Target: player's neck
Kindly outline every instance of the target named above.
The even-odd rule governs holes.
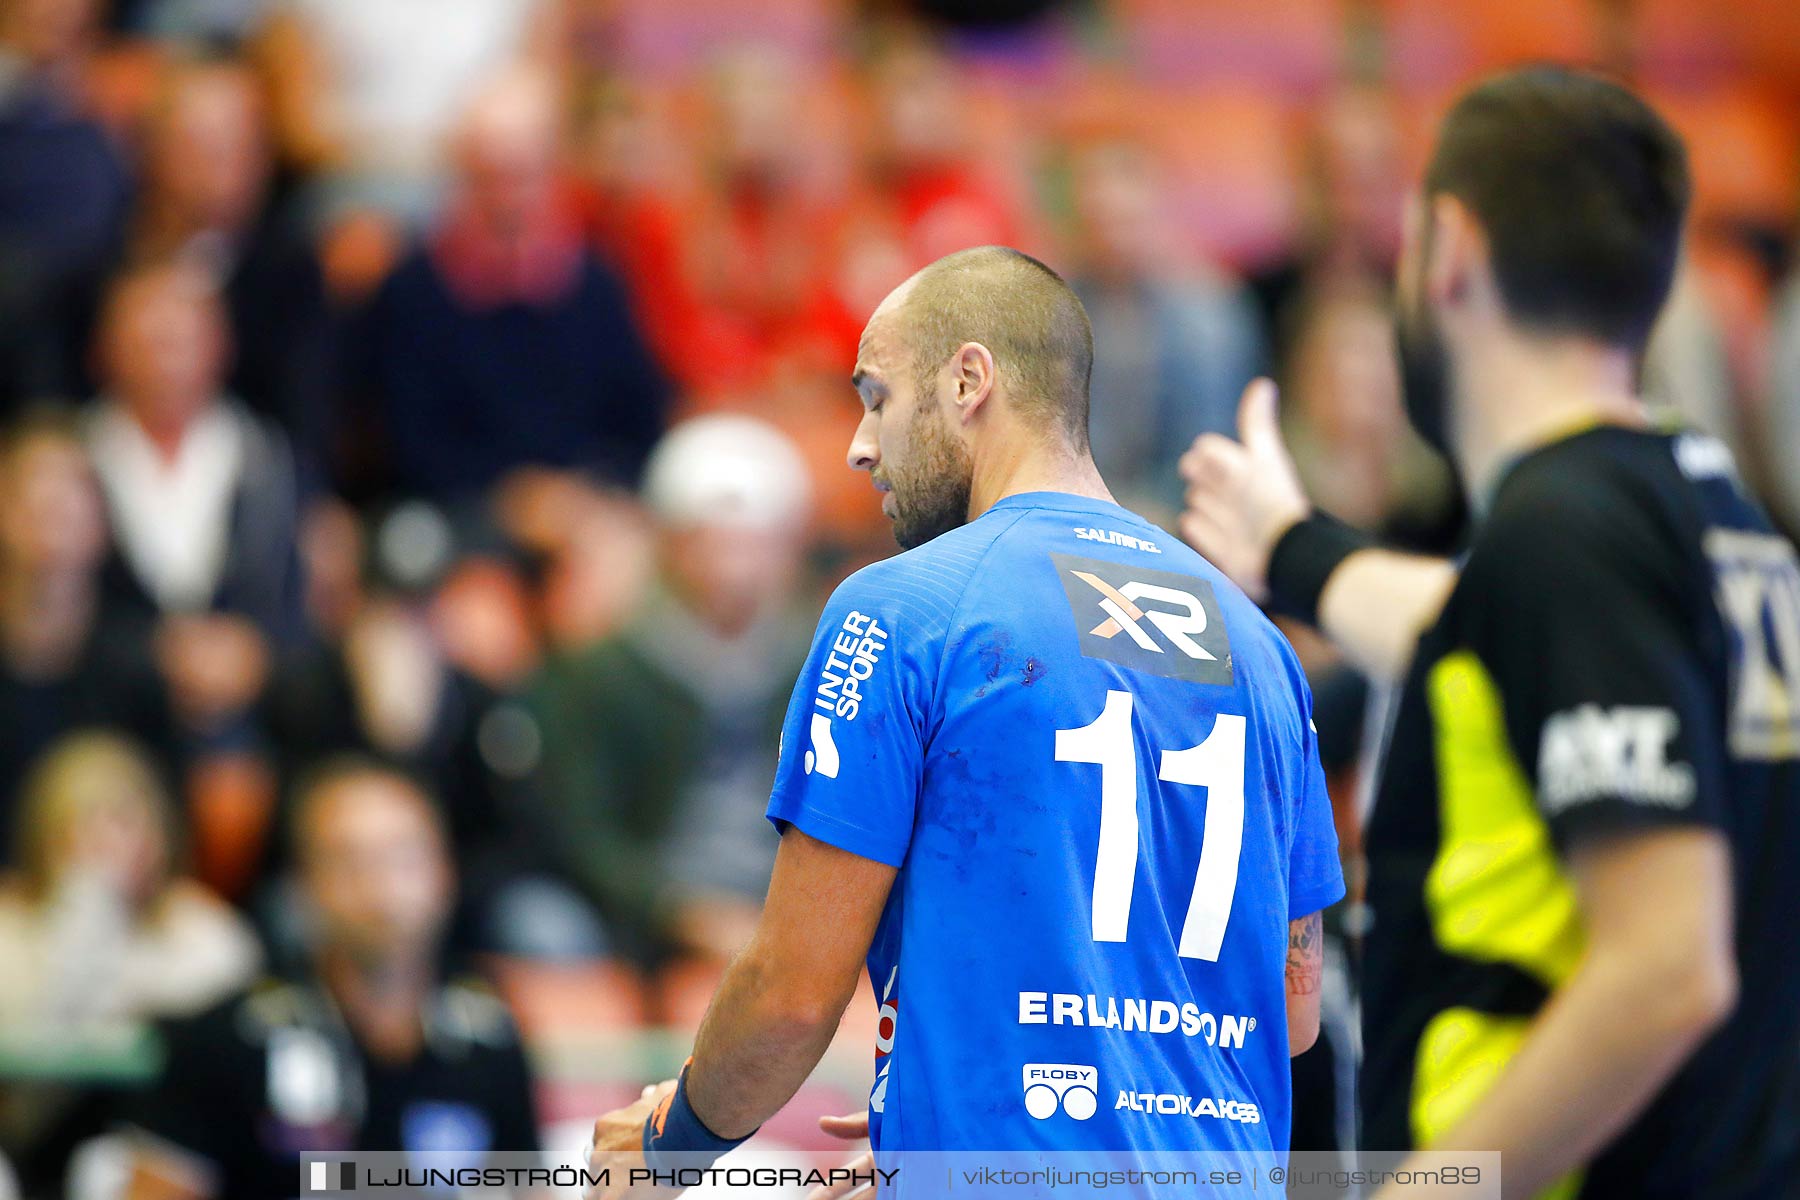
[[[346,954],[326,946],[316,958],[320,978],[359,1042],[373,1055],[388,1062],[408,1062],[417,1052],[423,1040],[422,1012],[432,985],[432,970],[427,960],[408,958],[382,963],[359,963]]]
[[[1471,499],[1478,510],[1484,506],[1508,465],[1533,450],[1599,424],[1642,428],[1648,421],[1635,387],[1635,359],[1628,351],[1578,338],[1552,338],[1518,335],[1493,340],[1458,373],[1456,402],[1456,454]]]
[[[999,452],[984,462],[978,458],[971,487],[969,520],[976,519],[1001,500],[1010,496],[1034,492],[1057,492],[1115,503],[1090,454],[1084,449],[1079,451],[1060,443],[1054,446],[1027,443],[1024,437],[1006,440]]]

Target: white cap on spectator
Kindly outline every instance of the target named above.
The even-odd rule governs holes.
[[[690,419],[676,426],[658,443],[647,464],[643,488],[643,499],[657,518],[670,525],[722,524],[768,528],[788,527],[804,521],[809,513],[812,489],[806,463],[792,440],[766,421],[744,415],[710,415]]]

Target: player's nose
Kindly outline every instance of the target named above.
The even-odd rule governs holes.
[[[873,471],[879,461],[879,447],[875,432],[875,414],[867,413],[859,423],[848,448],[847,463],[852,470]]]

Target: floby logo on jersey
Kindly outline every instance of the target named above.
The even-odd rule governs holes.
[[[1229,685],[1234,681],[1230,647],[1220,608],[1209,582],[1198,578],[1061,554],[1053,554],[1076,625],[1082,654],[1151,673],[1201,683]]]
[[[842,760],[833,737],[833,718],[854,721],[860,710],[866,683],[871,679],[889,644],[890,632],[872,616],[853,611],[849,613],[826,655],[815,690],[815,711],[810,715],[809,746],[804,757],[804,772],[836,779]]]
[[[1024,1103],[1029,1114],[1037,1120],[1047,1120],[1059,1111],[1076,1120],[1085,1121],[1093,1116],[1098,1106],[1098,1073],[1095,1067],[1087,1065],[1037,1063],[1025,1065],[1023,1069]]]

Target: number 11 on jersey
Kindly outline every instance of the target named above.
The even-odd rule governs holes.
[[[1165,782],[1198,786],[1207,790],[1202,849],[1178,950],[1180,956],[1217,962],[1234,898],[1243,833],[1246,729],[1243,716],[1219,713],[1209,737],[1190,749],[1162,752],[1158,778]],[[1125,691],[1109,691],[1104,709],[1095,721],[1084,727],[1056,731],[1055,759],[1101,767],[1101,821],[1093,891],[1092,934],[1094,941],[1125,942],[1139,855],[1138,761],[1132,727],[1133,696]]]

